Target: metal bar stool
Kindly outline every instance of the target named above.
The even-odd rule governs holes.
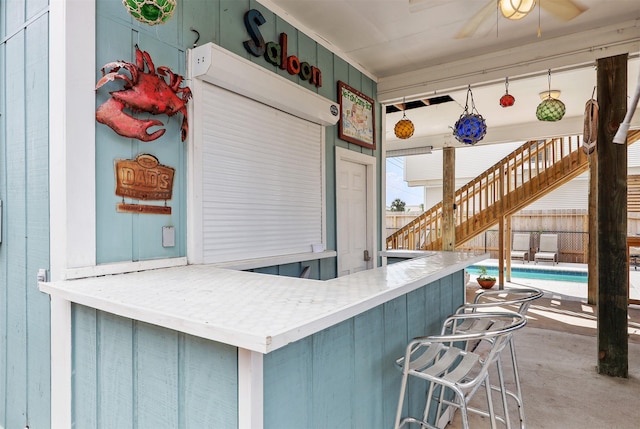
[[[525,316],[532,302],[537,299],[543,296],[543,292],[536,288],[511,288],[502,290],[481,290],[476,296],[473,303],[464,304],[456,310],[456,314],[471,313],[475,313],[481,311],[499,311],[505,309],[516,312],[521,315]],[[526,425],[523,403],[522,391],[519,377],[516,354],[513,336],[508,341],[512,363],[513,373],[516,389],[515,393],[503,388],[501,389],[503,404],[507,418],[507,428],[510,429],[511,425],[508,419],[508,411],[507,396],[513,398],[517,403],[520,422],[520,428],[524,429]],[[486,329],[482,324],[477,322],[473,323],[468,322],[463,326],[458,326],[458,332],[465,332],[469,333]],[[500,371],[500,385],[504,387],[504,380],[503,375]]]
[[[446,320],[443,327],[447,334],[413,338],[407,346],[405,355],[396,360],[396,365],[402,369],[402,381],[395,422],[395,429],[411,423],[419,424],[421,428],[437,429],[436,425],[445,406],[451,406],[460,410],[464,429],[469,429],[468,413],[473,412],[489,417],[491,422],[491,427],[495,429],[497,420],[506,425],[506,417],[496,415],[491,397],[492,386],[489,380],[489,368],[494,364],[500,369],[499,355],[509,341],[513,332],[526,324],[526,317],[514,312],[477,312],[450,315]],[[408,388],[409,376],[429,382],[425,405],[421,417],[407,416],[403,418],[404,401]],[[487,410],[469,407],[469,402],[483,384],[486,392]],[[483,324],[487,329],[462,333],[458,331],[458,326],[467,326],[474,323]],[[479,341],[488,346],[488,350],[481,354],[469,345]],[[438,403],[435,419],[429,422],[431,402]]]

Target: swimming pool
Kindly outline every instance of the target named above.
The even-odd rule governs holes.
[[[516,266],[515,268],[512,264],[511,271],[512,278],[523,278],[556,281],[587,283],[588,279],[587,271],[573,271],[559,270],[551,268],[531,268]],[[473,276],[480,275],[479,265],[471,265],[465,269]],[[486,266],[487,274],[498,277],[498,268],[496,267]]]

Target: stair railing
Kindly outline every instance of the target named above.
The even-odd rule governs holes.
[[[517,212],[528,204],[588,169],[588,157],[581,148],[581,140],[579,136],[570,136],[543,140],[533,140],[527,142],[456,191],[454,199],[455,214],[456,242],[461,243],[488,229],[497,223],[502,216]],[[388,237],[386,241],[386,249],[442,249],[442,203],[440,202]]]

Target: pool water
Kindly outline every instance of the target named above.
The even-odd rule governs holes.
[[[511,276],[515,278],[523,278],[555,281],[574,282],[587,283],[588,280],[587,271],[571,271],[547,269],[534,269],[523,267],[517,267],[511,266]],[[479,266],[473,265],[466,268],[466,269],[472,276],[476,276],[480,274]],[[487,267],[487,274],[496,277],[498,276],[498,271],[497,267]]]

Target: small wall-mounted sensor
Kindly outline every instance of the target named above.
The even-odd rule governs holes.
[[[163,247],[174,247],[175,245],[175,228],[172,226],[166,226],[162,227],[162,243]]]

